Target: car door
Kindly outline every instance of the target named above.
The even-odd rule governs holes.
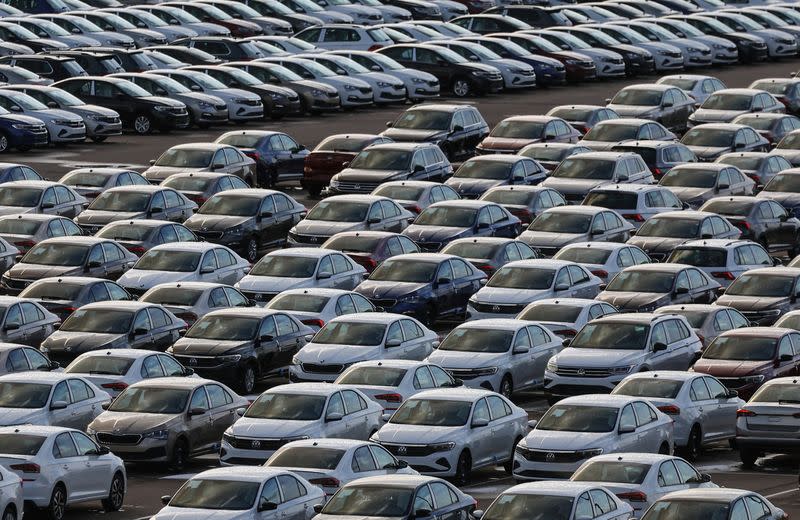
[[[390,201],[380,201],[380,205],[383,213],[383,218],[382,229],[386,231],[396,232],[398,233],[407,227],[408,222],[400,219],[400,210],[394,202]]]
[[[629,237],[629,233],[626,226],[620,217],[613,212],[609,211],[602,214],[606,227],[606,241],[615,242],[625,242]]]
[[[220,284],[232,285],[240,280],[244,274],[244,267],[238,267],[236,258],[228,251],[222,248],[216,248],[213,250],[216,257],[217,265],[217,279]]]
[[[105,260],[104,266],[105,270],[105,278],[114,280],[120,277],[130,266],[126,259],[125,251],[115,243],[109,242],[103,242],[102,247]]]
[[[688,485],[683,482],[672,460],[666,460],[659,465],[657,477],[657,484],[659,488],[659,492],[664,494],[687,489]]]
[[[6,312],[2,330],[3,332],[3,341],[10,343],[26,344],[39,347],[28,342],[24,326],[22,310],[19,304],[13,304]]]
[[[768,235],[767,241],[769,245],[778,245],[793,244],[797,238],[797,227],[795,222],[789,222],[791,216],[780,204],[774,201],[767,201],[768,210],[776,227],[775,231]]]
[[[306,497],[308,492],[304,485],[293,475],[284,474],[278,476],[277,479],[281,489],[282,501],[279,508],[281,520],[306,520],[314,515],[313,506]]]
[[[218,444],[224,432],[237,418],[234,407],[232,406],[233,398],[226,390],[219,385],[211,383],[205,386],[209,401],[210,407],[208,413],[210,417],[210,426],[212,438]]]
[[[341,392],[337,391],[331,395],[328,401],[325,416],[325,424],[324,437],[337,438],[347,438],[348,428],[345,419],[345,411],[344,404]],[[335,417],[342,417],[338,420],[335,420]]]
[[[347,389],[342,391],[342,397],[344,402],[346,414],[345,419],[348,429],[348,438],[367,440],[375,431],[373,422],[370,421],[370,414],[366,401],[362,398],[353,390]]]
[[[52,451],[52,455],[56,466],[60,466],[58,471],[65,480],[67,491],[68,501],[81,501],[91,496],[93,477],[91,468],[86,462],[88,458],[80,455],[70,433],[66,430],[55,437]]]
[[[473,278],[473,272],[471,267],[464,261],[460,259],[450,259],[452,274],[453,305],[457,312],[466,312],[467,304],[469,299],[479,288],[479,282]]]
[[[488,404],[486,398],[480,398],[473,406],[473,411],[471,421],[472,427],[469,432],[472,449],[473,467],[477,467],[485,465],[492,462],[495,449],[493,435],[491,425],[491,417]],[[480,424],[485,424],[485,426],[477,426]]]
[[[78,428],[82,430],[102,411],[99,404],[95,402],[95,393],[84,381],[77,379],[67,379],[68,388],[71,396],[71,403],[68,408],[71,410],[71,416],[76,423],[80,425]]]
[[[279,344],[278,331],[274,316],[267,316],[262,320],[259,330],[259,336],[256,340],[255,345],[255,353],[260,369],[262,378],[280,368],[289,364],[279,360],[284,357],[280,351]]]
[[[495,205],[490,205],[488,209],[492,220],[492,236],[512,238],[516,238],[518,231],[516,221],[509,218],[509,214],[499,206]],[[488,208],[480,210],[483,211]],[[521,166],[519,163],[517,166]]]
[[[175,191],[170,189],[164,189],[163,193],[165,200],[165,213],[166,219],[175,222],[182,223],[194,213],[191,210],[184,200],[182,196]]]
[[[649,369],[654,370],[666,370],[671,368],[670,361],[669,346],[666,327],[663,321],[653,326],[650,338],[649,347],[650,352],[648,361]]]
[[[570,292],[572,297],[581,298],[593,298],[599,293],[599,285],[594,283],[585,269],[576,265],[571,265],[566,268],[568,270],[571,281],[571,285]]]
[[[74,194],[67,188],[63,186],[53,186],[57,200],[56,213],[61,216],[72,218],[82,211],[83,208],[82,203],[79,203]]]
[[[27,344],[38,347],[41,343],[49,334],[52,330],[46,321],[44,313],[34,304],[30,302],[23,302],[20,304],[23,315],[23,336]]]
[[[537,386],[543,384],[544,374],[547,363],[551,357],[558,353],[561,349],[560,343],[556,342],[549,332],[537,325],[529,325],[527,329],[531,339],[532,346],[530,355],[532,360],[529,377],[531,386]]]
[[[274,204],[274,219],[272,225],[272,233],[277,236],[279,241],[284,240],[290,229],[301,220],[300,214],[293,210],[294,205],[290,201],[285,195],[276,192],[272,197]]]
[[[288,316],[284,314],[275,314],[274,317],[277,328],[277,334],[278,350],[274,360],[275,367],[288,367],[291,363],[292,358],[304,344],[303,338],[300,335],[300,330],[297,324]]]
[[[619,422],[617,443],[619,452],[637,452],[642,451],[639,441],[639,433],[637,430],[636,416],[634,412],[632,404],[627,404],[621,409]]]
[[[422,360],[430,354],[432,350],[431,346],[425,338],[422,330],[415,322],[410,319],[404,319],[399,321],[403,332],[404,342],[403,349],[405,353],[406,359]]]
[[[151,348],[156,350],[163,351],[167,349],[174,341],[173,332],[171,327],[172,321],[168,315],[162,309],[155,307],[151,307],[147,309],[149,315],[152,327],[150,332],[151,340]]]
[[[739,400],[738,396],[730,396],[727,388],[715,378],[710,376],[706,376],[702,378],[709,391],[712,402],[709,408],[705,409],[713,428],[714,435],[718,437],[727,438],[735,436],[736,432],[736,412],[739,406]]]
[[[486,398],[490,410],[491,420],[489,427],[493,440],[491,458],[497,463],[504,462],[513,456],[513,451],[519,432],[513,423],[512,411],[510,406],[499,396],[495,395],[491,395]]]
[[[363,275],[355,271],[352,261],[348,259],[345,255],[338,253],[334,253],[326,257],[333,267],[333,274],[332,279],[334,283],[334,287],[341,289],[350,290],[354,289],[363,279]]]
[[[153,345],[154,339],[151,333],[152,329],[151,319],[146,309],[140,309],[137,313],[134,319],[131,331],[130,347],[133,348],[154,349]]]
[[[386,337],[384,341],[384,351],[378,356],[390,359],[406,359],[409,344],[405,342],[400,321],[399,320],[390,324],[387,330]]]
[[[81,460],[77,461],[77,466],[81,467],[82,478],[88,479],[82,483],[86,488],[86,498],[90,497],[107,498],[109,485],[112,478],[112,458],[100,454],[98,445],[82,432],[73,430],[70,434],[77,450],[77,457]]]
[[[439,265],[433,286],[436,297],[437,307],[438,312],[442,314],[448,314],[456,311],[458,304],[456,300],[455,287],[453,281],[453,271],[450,262],[446,260]]]
[[[433,517],[438,520],[462,520],[463,516],[463,512],[459,506],[459,501],[457,495],[449,489],[448,483],[440,482],[432,482],[429,484],[434,500],[435,508]]]
[[[639,435],[639,442],[640,450],[651,453],[657,453],[660,447],[661,441],[662,429],[658,422],[658,415],[650,404],[643,401],[635,401],[633,406],[637,419],[637,431]]]

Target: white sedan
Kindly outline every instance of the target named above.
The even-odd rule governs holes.
[[[122,507],[127,488],[126,471],[122,460],[109,452],[107,448],[98,445],[82,431],[62,427],[22,425],[0,428],[0,465],[24,479],[23,495],[25,502],[46,510],[49,520],[63,520],[67,507],[77,503],[99,500],[106,511],[117,511]]]
[[[308,480],[310,483],[321,487],[327,496],[331,496],[342,486],[354,480],[371,476],[406,474],[417,475],[417,471],[410,468],[406,462],[397,459],[383,447],[373,442],[349,439],[310,439],[292,442],[282,447],[270,457],[264,466],[285,469]]]
[[[276,386],[262,393],[248,408],[236,411],[242,417],[224,432],[220,452],[220,462],[225,465],[263,463],[279,448],[292,441],[313,438],[349,438],[366,440],[379,429],[383,408],[357,390],[332,384],[307,383]]]
[[[173,520],[177,518],[212,518],[216,520],[277,519],[304,520],[310,518],[315,506],[324,504],[324,492],[318,487],[311,484],[303,478],[284,470],[259,467],[231,467],[207,470],[193,476],[172,496],[162,496],[161,501],[166,506],[149,520]]]
[[[22,478],[0,465],[0,512],[2,512],[1,520],[16,520],[22,518],[24,503],[23,497]]]
[[[591,299],[575,298],[555,298],[535,301],[528,305],[517,315],[515,319],[535,321],[547,328],[556,335],[565,338],[573,338],[582,327],[592,320],[606,315],[618,313],[617,309],[610,304]]]
[[[593,274],[605,282],[609,281],[624,268],[645,263],[650,263],[649,257],[639,247],[623,243],[609,242],[581,242],[565,245],[554,255],[552,259],[576,262],[586,268]]]
[[[316,331],[320,329],[327,323],[334,318],[348,314],[376,311],[374,305],[367,299],[358,293],[341,289],[327,288],[317,288],[312,290],[308,289],[290,289],[282,292],[267,304],[265,308],[285,311]]]

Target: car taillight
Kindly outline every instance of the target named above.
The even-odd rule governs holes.
[[[701,342],[703,344],[705,344],[705,338],[704,336],[700,334],[696,334],[698,338]]]
[[[653,175],[656,176],[660,176],[664,174],[664,171],[659,168],[655,167],[652,170]]]
[[[325,322],[321,319],[304,319],[306,320],[301,320],[302,323],[311,326],[315,326],[321,328],[325,325]]]
[[[402,395],[395,393],[387,393],[385,394],[379,394],[374,396],[375,399],[392,403],[399,403],[403,401]]]
[[[126,383],[122,382],[115,382],[111,383],[105,383],[100,386],[104,388],[110,389],[116,391],[120,391],[125,390],[128,386]]]
[[[727,271],[723,272],[712,272],[711,274],[713,277],[728,280],[735,280],[735,275],[730,272]]]
[[[385,46],[384,45],[378,44],[374,44],[368,48],[368,51],[373,52],[371,51],[376,51],[381,48]]]
[[[21,247],[30,248],[36,245],[36,242],[31,240],[22,240],[24,241],[20,241],[14,242],[14,245],[17,246]]]
[[[198,316],[194,313],[189,312],[185,312],[183,313],[179,313],[175,314],[176,317],[182,320],[188,324],[186,325],[190,325],[194,323],[198,318]]]
[[[24,473],[40,473],[40,467],[37,463],[28,463],[14,464],[9,466],[11,470],[21,471]]]
[[[751,226],[749,222],[745,221],[738,221],[734,223],[736,227],[738,227],[741,229],[746,230],[750,230]]]
[[[197,204],[200,205],[204,204],[207,200],[207,198],[203,196],[197,195],[191,194],[193,195],[187,195],[187,199],[188,198]]]
[[[62,307],[58,307],[51,309],[52,312],[59,313],[70,314],[76,310],[78,308],[70,306],[69,306],[66,306]]]
[[[737,417],[753,417],[757,415],[755,412],[749,410],[742,408],[744,409],[738,409],[736,413]]]
[[[598,277],[603,278],[609,277],[608,276],[608,272],[604,270],[592,270],[591,273]]]
[[[644,222],[645,218],[640,214],[626,214],[622,216],[628,220],[632,220],[636,222]]]
[[[487,264],[482,264],[475,266],[480,270],[489,274],[493,273],[494,269],[495,268],[491,265]]]
[[[146,251],[146,249],[142,246],[126,246],[126,250],[127,249],[131,252],[139,256],[143,255]]]
[[[528,221],[532,219],[532,213],[529,209],[525,208],[527,209],[516,209],[510,210],[510,214],[511,213],[516,216],[522,220],[528,220]]]
[[[412,212],[417,214],[421,213],[422,209],[419,205],[412,205],[405,208]]]
[[[339,487],[341,482],[337,479],[332,477],[324,477],[322,478],[310,479],[309,482],[315,485],[325,487]]]
[[[644,492],[640,491],[633,491],[631,492],[618,493],[617,496],[618,498],[632,502],[647,502],[647,496]]]
[[[661,406],[656,407],[662,412],[668,415],[680,415],[680,411],[681,412],[679,407],[674,405],[665,405]]]
[[[749,177],[758,184],[761,184],[761,180],[760,176],[754,173],[752,174],[748,174]]]
[[[254,151],[248,151],[243,153],[245,154],[245,155],[255,160],[259,160],[260,159],[260,155],[258,152]]]

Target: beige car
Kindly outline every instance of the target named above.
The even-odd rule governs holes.
[[[87,433],[125,461],[167,461],[172,469],[182,469],[190,457],[218,452],[223,432],[238,418],[234,410],[249,406],[248,400],[238,395],[229,388],[214,381],[198,378],[167,377],[138,382],[125,389],[87,428]]]

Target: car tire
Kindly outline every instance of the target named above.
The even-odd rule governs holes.
[[[510,399],[514,389],[513,387],[513,383],[512,379],[510,375],[506,374],[501,381],[498,391],[500,394],[509,399]]]
[[[257,240],[255,237],[251,237],[246,243],[245,247],[243,251],[243,257],[253,265],[258,259],[258,255],[259,245]]]
[[[691,430],[688,439],[687,445],[685,449],[685,458],[690,461],[694,462],[699,458],[702,452],[702,435],[700,425],[694,425]]]
[[[176,441],[170,457],[169,464],[170,469],[176,471],[180,471],[184,469],[188,461],[189,455],[189,449],[186,440],[181,438]]]
[[[758,452],[750,448],[740,447],[739,451],[740,453],[740,458],[744,469],[751,469],[754,467],[755,463],[758,458]]]
[[[2,520],[17,520],[17,513],[15,509],[12,505],[8,505],[2,515]]]
[[[307,187],[307,191],[310,197],[319,197],[321,193],[322,189],[322,186],[318,185],[310,185]]]
[[[92,141],[96,143],[101,143],[107,140],[107,136],[92,136],[90,137],[91,141]]]
[[[6,153],[9,149],[10,147],[8,137],[5,133],[0,133],[0,153]]]
[[[16,148],[17,150],[21,152],[25,152],[30,151],[33,147],[29,145],[18,145]]]
[[[58,483],[53,490],[50,501],[46,509],[46,513],[48,520],[63,520],[67,502],[67,494],[66,489],[63,484]]]
[[[247,364],[242,371],[241,378],[241,383],[239,384],[239,388],[241,395],[248,395],[253,393],[255,388],[255,382],[256,376],[255,367],[251,364]]]
[[[658,454],[665,455],[669,455],[670,453],[670,447],[668,443],[667,442],[663,442],[660,446],[658,452]]]
[[[471,454],[464,449],[459,456],[456,467],[456,471],[454,476],[454,480],[457,485],[461,486],[465,485],[469,482],[471,473]]]
[[[435,323],[437,315],[437,311],[435,305],[429,302],[425,307],[419,320],[427,327],[432,327]]]
[[[468,96],[472,94],[473,89],[471,84],[468,79],[459,76],[453,79],[451,86],[451,91],[454,96],[459,98],[463,98]]]
[[[519,435],[514,441],[511,447],[511,451],[510,453],[509,460],[503,464],[504,471],[510,476],[513,474],[513,463],[515,450],[516,446],[523,438]]]
[[[137,114],[134,119],[133,123],[133,127],[135,132],[140,135],[146,135],[150,134],[153,130],[153,123],[151,117],[145,114]]]
[[[109,490],[109,496],[101,501],[103,508],[107,512],[119,511],[123,506],[125,494],[125,484],[124,479],[121,473],[116,473],[113,478]]]

